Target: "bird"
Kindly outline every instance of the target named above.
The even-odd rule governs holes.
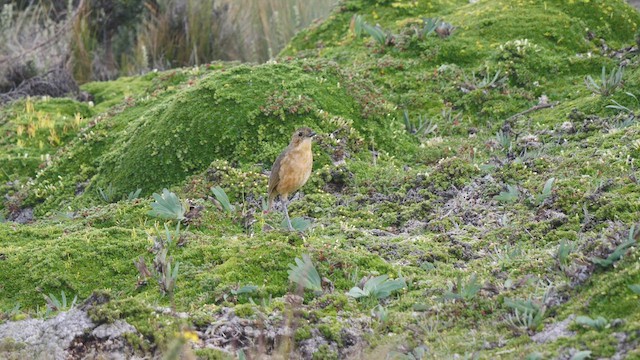
[[[312,146],[313,137],[317,134],[313,130],[308,127],[301,127],[293,132],[290,143],[276,159],[272,167],[268,185],[268,210],[272,209],[274,199],[279,195],[283,204],[285,217],[289,231],[294,230],[290,220],[287,208],[289,195],[293,193],[304,185],[310,177],[313,163]]]

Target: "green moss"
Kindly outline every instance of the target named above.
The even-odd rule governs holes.
[[[17,342],[13,339],[9,337],[7,338],[3,338],[1,343],[0,341],[0,353],[9,353],[18,351],[22,350],[26,348],[26,344]]]
[[[0,308],[9,308],[18,301],[26,308],[43,305],[42,293],[51,293],[58,294],[63,290],[70,296],[78,295],[79,300],[85,298],[95,289],[114,287],[133,292],[135,285],[135,269],[132,265],[132,260],[139,254],[144,254],[146,247],[146,237],[142,237],[129,229],[115,227],[103,229],[75,229],[69,232],[70,228],[62,225],[32,226],[9,225],[0,223],[0,240],[6,259],[0,262],[0,273],[3,277],[15,279],[1,288]]]
[[[311,328],[308,326],[304,326],[296,329],[294,336],[294,338],[296,342],[300,342],[311,338]]]
[[[244,318],[246,318],[250,317],[255,314],[254,313],[253,305],[249,304],[239,304],[234,307],[234,310],[237,316]]]
[[[93,97],[96,105],[96,109],[101,112],[106,110],[114,106],[124,102],[128,98],[134,98],[145,93],[148,87],[152,84],[152,80],[158,75],[152,72],[144,76],[132,77],[124,77],[114,81],[100,82],[93,82],[87,83],[81,86],[82,90],[90,93]]]
[[[74,138],[81,128],[94,113],[93,109],[86,104],[70,99],[31,98],[14,102],[10,105],[0,109],[0,130],[4,134],[0,142],[0,166],[3,170],[0,174],[0,179],[12,180],[34,176],[39,168],[51,161],[51,156],[59,149]]]
[[[194,352],[198,359],[215,360],[226,360],[233,359],[233,356],[231,356],[227,353],[219,350],[213,349],[203,348],[205,349],[196,349]]]
[[[323,336],[328,340],[340,344],[342,340],[340,333],[342,329],[341,325],[336,322],[329,324],[319,324],[318,329]]]
[[[128,299],[113,300],[101,305],[95,306],[89,309],[88,313],[93,322],[99,323],[112,322],[119,319],[124,320],[135,327],[145,338],[141,339],[134,335],[126,338],[134,348],[143,350],[148,349],[149,344],[154,344],[162,351],[166,350],[168,345],[176,336],[185,324],[184,321],[170,315],[166,315],[155,312],[153,308],[140,299],[126,298]]]
[[[441,191],[446,190],[453,186],[457,188],[461,188],[475,175],[479,173],[479,169],[475,167],[467,161],[460,158],[455,157],[451,158],[446,158],[440,161],[432,173],[423,181],[436,191]]]
[[[313,360],[337,360],[339,357],[328,345],[324,344],[319,347],[317,351],[313,353]]]

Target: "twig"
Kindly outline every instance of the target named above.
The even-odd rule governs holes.
[[[541,109],[554,107],[555,106],[559,104],[559,103],[560,102],[557,101],[550,103],[539,104],[532,107],[526,110],[511,116],[507,119],[504,121],[509,121],[514,119],[518,117]]]

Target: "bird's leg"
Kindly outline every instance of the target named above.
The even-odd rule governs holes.
[[[293,231],[294,229],[292,226],[288,212],[287,206],[289,199],[288,201],[288,196],[282,198],[283,202],[284,212],[285,218],[287,222],[288,229],[289,231]]]

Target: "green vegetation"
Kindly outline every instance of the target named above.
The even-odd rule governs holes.
[[[12,103],[0,110],[2,161],[0,247],[0,321],[45,315],[43,294],[77,294],[80,302],[96,291],[108,292],[110,300],[88,311],[97,324],[125,320],[141,332],[126,341],[142,354],[165,353],[185,345],[194,330],[212,342],[224,325],[239,341],[219,345],[234,354],[258,354],[267,348],[285,352],[291,349],[315,358],[366,357],[368,352],[398,358],[581,358],[639,357],[636,330],[640,327],[638,221],[640,210],[640,124],[636,119],[640,82],[640,56],[633,48],[640,15],[619,0],[588,1],[446,0],[425,2],[348,0],[341,3],[328,19],[299,32],[275,62],[261,65],[213,64],[82,86],[94,95],[94,107],[72,100],[31,98]],[[282,213],[263,211],[269,167],[288,142],[291,130],[303,124],[318,131],[311,179],[292,200],[288,209],[302,231],[282,232]],[[620,70],[620,80],[594,80],[589,89],[583,81],[600,74],[603,68]],[[201,358],[218,358],[220,353],[202,348],[203,338],[191,343]]]
[[[308,254],[303,254],[302,260],[297,258],[295,260],[296,265],[289,264],[290,271],[288,269],[289,280],[295,283],[300,287],[314,291],[314,293],[318,294],[322,292],[322,285],[320,277]]]

